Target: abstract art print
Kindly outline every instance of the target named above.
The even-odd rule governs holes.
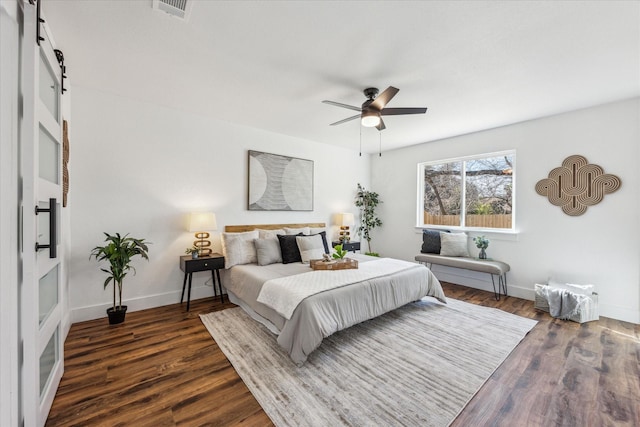
[[[313,161],[291,157],[249,150],[249,174],[248,209],[258,211],[313,211]]]

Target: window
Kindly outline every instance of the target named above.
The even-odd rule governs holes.
[[[504,152],[418,164],[418,188],[420,189],[418,199],[418,226],[437,226],[510,230],[514,229],[513,211],[514,207],[514,197],[515,151]]]

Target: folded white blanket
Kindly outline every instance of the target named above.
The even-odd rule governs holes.
[[[338,270],[318,270],[270,280],[264,283],[258,296],[257,301],[269,306],[285,318],[290,319],[297,306],[305,299],[321,292],[387,275],[414,268],[425,268],[422,265],[406,261],[389,258],[384,258],[377,260],[361,263],[358,269]]]

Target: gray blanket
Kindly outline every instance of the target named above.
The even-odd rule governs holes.
[[[565,289],[553,288],[549,286],[542,287],[542,292],[548,302],[550,315],[554,317],[566,320],[576,315],[579,311],[584,302],[588,297],[584,295],[574,293]]]

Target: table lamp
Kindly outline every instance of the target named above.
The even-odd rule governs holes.
[[[355,225],[354,219],[354,215],[351,213],[340,213],[339,216],[340,234],[340,242],[345,243],[350,241],[350,226]]]
[[[211,241],[207,240],[211,235],[206,231],[212,230],[216,230],[217,226],[215,214],[210,212],[195,212],[190,214],[189,227],[189,232],[195,232],[196,241],[194,241],[194,246],[198,248],[199,256],[209,256],[213,251],[210,249]]]

